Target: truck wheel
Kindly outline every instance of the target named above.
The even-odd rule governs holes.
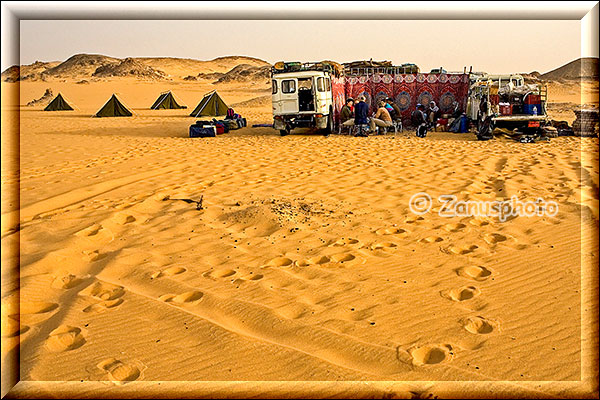
[[[290,134],[290,130],[288,129],[284,130],[280,130],[280,136],[286,136]]]

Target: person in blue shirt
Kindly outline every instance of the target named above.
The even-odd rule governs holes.
[[[368,115],[369,111],[369,107],[365,100],[366,100],[365,96],[360,96],[357,98],[357,102],[354,106],[354,118],[351,118],[343,123],[344,126],[363,125],[369,125]]]

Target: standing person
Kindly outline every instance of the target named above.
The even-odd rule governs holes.
[[[424,112],[425,108],[422,104],[418,104],[416,109],[412,112],[411,118],[412,124],[417,127],[416,136],[422,138],[426,137],[427,133],[427,120]]]
[[[347,121],[352,119],[353,113],[354,100],[352,98],[348,98],[345,105],[342,108],[340,112],[340,119],[343,125],[346,121]]]
[[[371,131],[375,131],[375,126],[383,127],[385,128],[393,126],[393,122],[389,112],[388,111],[385,106],[387,104],[383,101],[378,101],[378,109],[374,116],[370,122],[370,127]]]

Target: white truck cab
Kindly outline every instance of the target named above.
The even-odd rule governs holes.
[[[295,127],[303,127],[323,129],[327,135],[333,131],[334,118],[333,111],[332,74],[329,69],[317,66],[303,64],[301,66],[279,70],[272,68],[272,106],[274,118],[274,128],[280,131],[281,136],[288,135]]]

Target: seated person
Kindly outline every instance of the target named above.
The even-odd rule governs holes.
[[[412,113],[411,118],[412,125],[418,128],[416,134],[419,137],[425,137],[427,133],[427,120],[424,113],[425,107],[421,104],[417,104],[416,110]]]
[[[340,112],[340,120],[342,124],[346,122],[347,121],[352,119],[353,113],[354,100],[352,98],[348,98],[350,99],[347,99],[346,103],[342,108]]]
[[[369,124],[368,119],[369,105],[365,102],[366,98],[363,96],[359,96],[358,101],[354,107],[354,112],[355,116],[343,123],[344,126],[363,125]]]
[[[396,103],[390,98],[389,97],[386,101],[393,109],[395,113],[395,116],[391,114],[393,120],[397,120],[401,118],[401,111]]]
[[[383,127],[387,128],[392,126],[393,122],[391,117],[388,111],[385,106],[386,103],[383,101],[378,101],[378,107],[379,107],[377,111],[373,117],[370,122],[370,127],[371,131],[375,131],[375,126]]]
[[[428,122],[431,126],[435,127],[436,122],[439,116],[439,108],[434,101],[430,101],[429,107],[427,115]]]

